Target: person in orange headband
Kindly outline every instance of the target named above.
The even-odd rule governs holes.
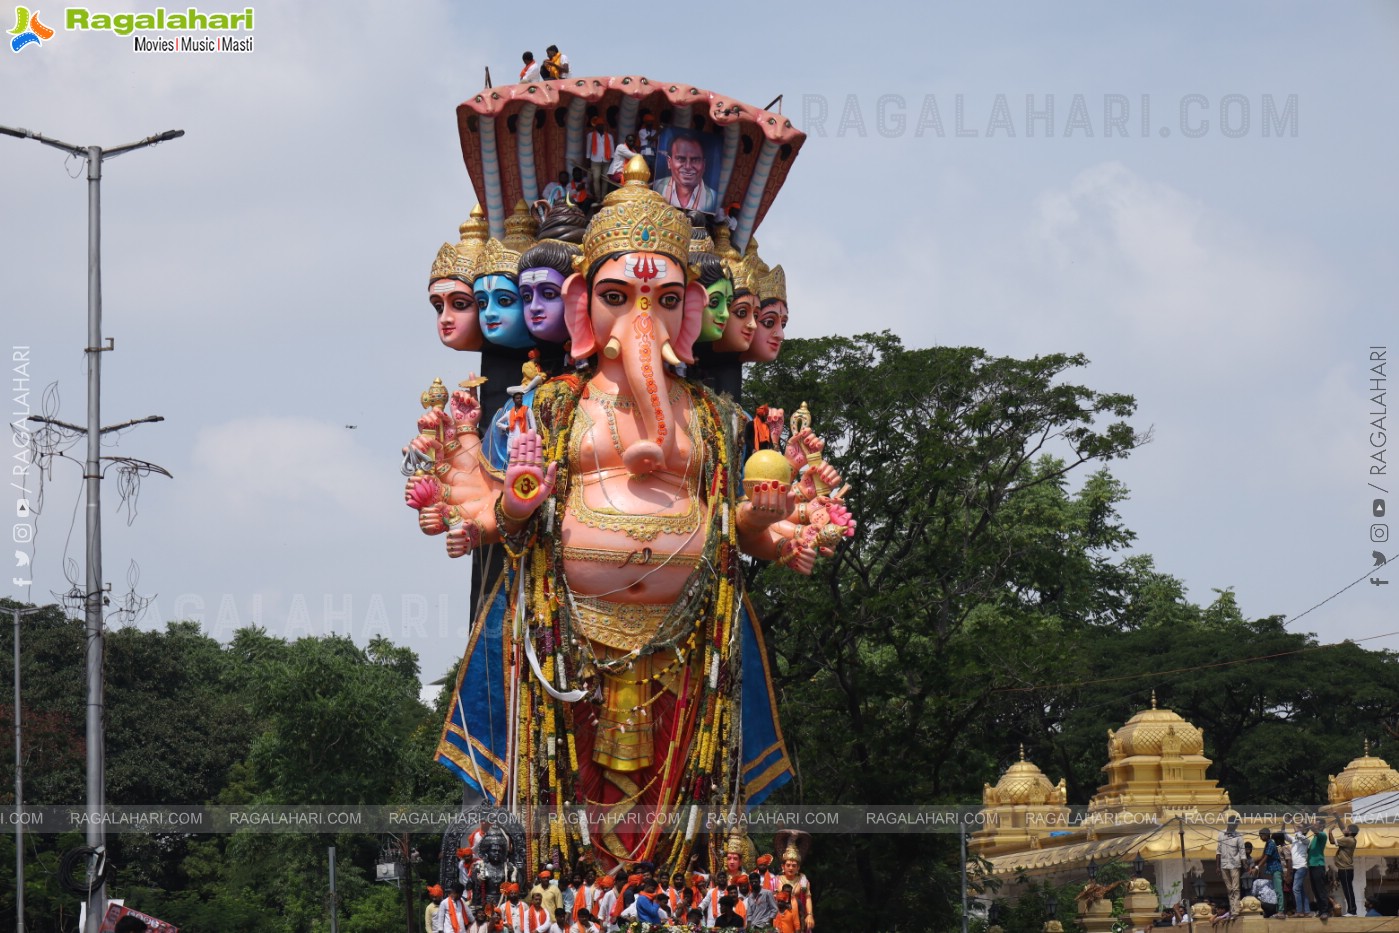
[[[432,931],[434,921],[439,909],[439,905],[446,895],[440,885],[432,885],[425,890],[429,902],[425,905],[424,920],[424,930]]]
[[[790,895],[786,892],[779,892],[776,896],[778,911],[772,922],[773,929],[779,933],[800,933],[800,923],[797,912],[792,908]]]

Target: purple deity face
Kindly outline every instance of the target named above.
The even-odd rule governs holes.
[[[568,331],[564,317],[563,284],[565,276],[557,270],[546,266],[522,270],[519,276],[519,294],[524,307],[526,328],[536,341],[561,344],[568,340]]]

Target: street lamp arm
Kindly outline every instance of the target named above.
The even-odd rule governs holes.
[[[104,427],[100,429],[100,433],[104,434],[125,429],[139,424],[161,422],[165,420],[163,416],[148,416],[138,419],[133,419],[117,424]],[[29,415],[26,420],[34,422],[43,423],[67,429],[79,434],[85,434],[87,429],[61,420],[43,416]]]
[[[130,420],[118,424],[101,427],[100,432],[104,434],[125,429],[139,424],[164,422],[165,418],[162,416],[154,415]]]
[[[22,139],[27,138],[80,157],[86,157],[88,152],[87,148],[63,142],[23,128],[13,128],[0,125],[0,134],[11,136]]]
[[[67,429],[77,434],[81,435],[86,433],[86,428],[81,427],[58,419],[35,415],[29,415],[26,420],[33,422],[46,424]]]
[[[91,154],[91,148],[66,143],[23,128],[16,128],[0,125],[0,134],[23,139],[32,139],[38,142],[86,159]],[[98,149],[99,159],[105,159],[141,148],[176,139],[185,135],[185,130],[168,130],[139,141],[107,149]]]
[[[162,133],[150,136],[142,140],[124,145],[102,150],[102,158],[107,159],[131,151],[182,137],[186,132],[182,130],[169,130]]]
[[[142,474],[156,473],[173,479],[173,475],[166,469],[156,464],[135,458],[111,456],[104,456],[99,459],[118,464],[127,469],[137,471]]]

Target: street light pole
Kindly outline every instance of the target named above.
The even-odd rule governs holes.
[[[967,850],[965,817],[959,823],[961,870],[960,874],[961,886],[960,894],[961,900],[961,933],[968,933],[969,928],[967,880]]]
[[[103,668],[104,654],[104,586],[102,582],[100,504],[100,389],[101,353],[114,348],[111,342],[103,346],[101,320],[100,217],[101,168],[103,160],[185,135],[183,130],[171,130],[131,143],[107,149],[97,146],[76,146],[25,129],[0,126],[0,134],[31,139],[86,160],[89,200],[88,255],[88,337],[85,349],[88,359],[88,398],[87,449],[84,470],[86,497],[86,591],[84,599],[86,624],[87,674],[87,709],[86,713],[88,846],[99,850],[105,847],[104,727],[103,722],[104,698]],[[98,933],[106,905],[105,882],[88,891],[85,933]]]
[[[10,610],[13,618],[14,636],[13,652],[14,656],[14,731],[15,753],[15,835],[16,857],[16,933],[25,933],[24,905],[25,885],[23,837],[23,806],[21,699],[21,638],[20,621],[22,617],[40,612],[38,607],[24,608],[15,607]]]
[[[1185,819],[1183,815],[1177,815],[1179,838],[1179,844],[1181,860],[1181,895],[1187,906],[1187,916],[1190,933],[1195,933],[1193,909],[1194,905],[1191,899],[1186,893],[1185,889],[1187,881],[1186,872]]]
[[[105,847],[105,828],[102,821],[105,814],[104,633],[100,505],[100,458],[101,286],[100,249],[100,192],[102,149],[89,146],[86,155],[89,203],[88,246],[88,335],[86,344],[88,409],[86,457],[84,469],[86,532],[86,580],[85,595],[87,695],[86,718],[87,753],[86,758],[87,802],[90,820],[87,832],[87,844],[95,849]],[[90,889],[87,901],[86,933],[97,933],[106,907],[105,881],[95,891]]]

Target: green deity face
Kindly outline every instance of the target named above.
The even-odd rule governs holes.
[[[727,278],[723,278],[714,284],[706,288],[707,301],[698,338],[698,342],[709,342],[717,340],[722,336],[729,317],[729,306],[733,296],[733,283]]]

